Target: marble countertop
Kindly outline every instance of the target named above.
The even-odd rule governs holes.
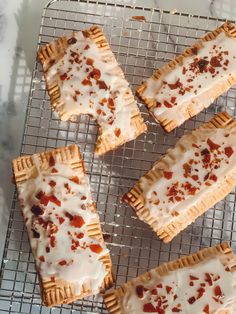
[[[27,102],[30,85],[32,71],[36,53],[36,47],[38,39],[38,33],[42,9],[49,0],[9,0],[11,1],[0,0],[0,102],[0,261],[5,237],[14,186],[11,183],[11,160],[19,154],[23,130]],[[147,0],[143,0],[143,4],[148,2],[154,7],[158,7],[169,10],[176,10],[180,12],[190,12],[194,14],[227,18],[232,20],[236,20],[236,11],[235,0]],[[134,4],[140,0],[123,0],[125,3],[130,2]]]

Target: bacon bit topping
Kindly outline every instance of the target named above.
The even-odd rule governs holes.
[[[62,224],[65,220],[63,217],[58,217],[59,223]]]
[[[82,82],[83,85],[86,86],[92,86],[92,84],[90,80],[86,79],[85,78]]]
[[[112,98],[109,98],[108,101],[108,108],[112,111],[114,111],[115,110],[115,106],[114,102]]]
[[[52,180],[48,183],[50,185],[48,186],[55,187],[56,186],[56,182]]]
[[[196,300],[196,298],[194,296],[188,299],[189,304],[193,304]]]
[[[217,180],[217,176],[213,174],[213,175],[210,176],[210,180],[212,180],[216,182]]]
[[[209,310],[209,305],[208,304],[206,305],[205,306],[203,310],[204,313],[209,314],[210,313]]]
[[[88,44],[84,47],[84,50],[88,50],[90,47]]]
[[[230,268],[227,266],[225,269],[225,271],[230,272]]]
[[[173,309],[172,307],[172,312],[181,312],[183,310],[176,308],[178,307],[174,307]]]
[[[183,84],[179,81],[181,80],[179,79],[173,84],[168,84],[169,88],[172,90],[179,88],[177,87],[182,87]]]
[[[74,37],[73,37],[69,39],[68,38],[67,43],[70,45],[75,44],[77,41],[78,40]]]
[[[199,280],[199,278],[192,275],[188,276],[190,277],[190,280]]]
[[[219,56],[213,56],[210,61],[210,65],[214,67],[221,67],[222,66],[219,59]]]
[[[50,239],[50,243],[51,247],[55,247],[55,243],[56,239],[55,236],[51,236]]]
[[[76,236],[78,239],[82,239],[84,237],[84,233],[80,233]]]
[[[73,218],[73,214],[72,216],[69,212],[65,212],[65,217],[66,217],[70,220],[74,219]]]
[[[45,250],[46,250],[46,253],[49,253],[50,252],[50,248],[47,246]]]
[[[165,171],[163,173],[165,178],[167,179],[171,179],[173,175],[173,172]]]
[[[35,215],[37,216],[42,215],[43,215],[44,211],[40,206],[34,205],[31,207],[31,212]]]
[[[99,87],[99,89],[102,89],[107,90],[108,88],[105,82],[100,80],[97,80],[97,83]]]
[[[85,223],[84,219],[80,216],[76,215],[74,215],[72,219],[70,221],[70,225],[74,227],[81,228]]]
[[[82,196],[81,199],[82,200],[86,200],[88,198],[86,196]]]
[[[183,76],[184,75],[186,74],[186,69],[187,68],[183,67],[182,72]]]
[[[196,181],[199,179],[198,175],[193,175],[192,178],[195,182]]]
[[[176,97],[172,96],[171,99],[171,103],[174,104],[176,100]]]
[[[163,288],[163,286],[161,282],[160,284],[156,285],[157,288]]]
[[[219,146],[221,145],[219,145],[215,143],[210,139],[208,137],[207,142],[208,146],[209,144],[210,150],[216,150],[221,147]]]
[[[64,73],[64,74],[60,76],[60,78],[63,82],[66,78],[67,80],[67,73]]]
[[[86,63],[88,65],[92,66],[94,62],[94,60],[90,58],[87,58]]]
[[[45,259],[43,255],[42,255],[38,258],[41,262],[45,262]]]
[[[184,172],[184,176],[185,178],[189,177],[191,173],[191,169],[192,169],[190,165],[188,163],[184,163],[183,166]]]
[[[234,152],[232,148],[233,147],[228,146],[230,147],[225,147],[224,150],[225,154],[229,159],[231,156]]]
[[[170,108],[172,108],[172,103],[171,105],[168,101],[164,100],[164,103],[165,107]]]
[[[97,80],[101,77],[101,73],[99,69],[95,68],[90,72],[90,76],[96,80]]]
[[[59,262],[57,263],[62,266],[67,265],[67,264],[66,260],[62,260]]]
[[[217,297],[221,297],[222,296],[222,292],[220,286],[216,286],[214,290],[214,292]]]
[[[146,313],[150,313],[155,312],[153,313],[158,313],[156,309],[151,303],[146,303],[148,304],[144,304],[143,309],[144,312]],[[163,312],[163,314],[166,312],[162,310],[162,312],[158,312],[162,314]]]
[[[89,246],[91,251],[98,254],[102,252],[103,249],[102,248],[99,244],[92,244]]]
[[[75,177],[70,178],[70,181],[75,182],[73,183],[79,184],[80,182],[78,177],[77,176],[73,176]]]
[[[206,276],[205,280],[209,285],[210,286],[214,285],[213,284],[211,276],[209,273],[205,273],[205,278]]]
[[[202,74],[203,72],[206,68],[209,63],[210,62],[204,59],[200,59],[197,63],[197,65],[199,69],[199,70]]]
[[[55,165],[55,160],[53,156],[51,155],[49,159],[49,166],[52,167]]]
[[[158,108],[162,106],[162,104],[161,103],[157,101],[156,104],[157,109]]]
[[[114,132],[117,138],[118,137],[119,137],[121,133],[121,132],[120,128],[116,128],[114,131]]]
[[[166,291],[168,295],[172,289],[172,287],[168,286],[166,286]]]
[[[33,229],[31,229],[33,234],[33,238],[40,238],[40,234],[38,232]]]
[[[205,289],[201,287],[202,288],[200,288],[197,290],[198,294],[197,299],[201,298],[204,294],[205,290]]]

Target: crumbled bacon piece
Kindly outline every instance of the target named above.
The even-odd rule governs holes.
[[[195,276],[191,275],[189,276],[190,278],[190,280],[199,280],[199,278]]]
[[[80,182],[78,177],[77,176],[73,176],[75,177],[70,178],[70,181],[75,182],[73,183],[79,184]]]
[[[166,286],[166,291],[168,295],[172,289],[172,287],[168,286]]]
[[[84,47],[84,50],[88,50],[90,47],[88,44]]]
[[[63,217],[58,217],[59,223],[62,224],[65,220]]]
[[[222,66],[219,59],[219,56],[213,56],[210,61],[211,66],[216,67],[221,67]]]
[[[83,85],[86,86],[92,86],[92,84],[90,80],[86,79],[85,78],[82,82]]]
[[[82,232],[78,234],[77,237],[78,239],[82,239],[84,236],[84,232],[83,234]]]
[[[53,156],[51,155],[49,159],[49,166],[51,167],[55,165],[55,160]]]
[[[45,259],[43,255],[42,254],[39,258],[39,259],[41,262],[45,262]]]
[[[152,304],[153,303],[146,303],[148,304],[144,304],[143,308],[143,312],[146,313],[150,313],[155,312],[153,313],[158,313],[156,309]],[[164,313],[163,314],[165,313],[164,310],[162,313],[160,311],[161,314]]]
[[[60,78],[63,82],[67,77],[67,73],[65,73],[61,75]]]
[[[163,105],[161,103],[157,101],[156,103],[156,107],[159,108]]]
[[[200,72],[202,73],[206,68],[209,63],[210,62],[204,59],[200,59],[197,63],[197,67],[198,66]]]
[[[48,183],[50,185],[48,186],[55,187],[56,186],[56,182],[52,180]]]
[[[97,80],[101,77],[101,73],[99,69],[95,68],[90,72],[90,76],[96,80]]]
[[[194,297],[190,297],[188,300],[188,303],[191,304],[193,304],[196,300],[197,299],[193,296]]]
[[[62,260],[59,262],[57,263],[62,266],[67,265],[67,264],[66,260]]]
[[[168,171],[164,171],[163,174],[166,179],[171,179],[173,175],[173,172]]]
[[[70,45],[75,44],[77,41],[78,40],[74,37],[73,37],[69,39],[68,38],[67,43]]]
[[[51,173],[57,173],[59,171],[55,168],[52,168]]]
[[[208,304],[206,305],[205,306],[203,309],[203,312],[206,314],[207,314],[211,313],[209,311],[209,305]]]
[[[108,105],[107,105],[110,110],[113,111],[115,110],[115,106],[114,101],[112,98],[109,98],[108,101]]]
[[[214,290],[214,292],[217,297],[221,297],[222,296],[222,292],[220,286],[217,285]]]
[[[225,154],[228,158],[231,157],[231,156],[234,152],[232,148],[233,147],[228,146],[230,147],[225,147],[224,150]]]
[[[43,215],[44,211],[41,207],[37,205],[33,205],[31,208],[31,212],[35,215],[37,216],[42,215]]]
[[[69,212],[65,212],[65,217],[66,217],[70,220],[74,219],[73,218],[73,214],[72,216]]]
[[[172,108],[172,104],[171,104],[166,100],[164,100],[164,104],[166,108]]]
[[[87,58],[86,63],[88,65],[92,66],[94,62],[94,60],[90,58]]]
[[[217,176],[213,174],[210,176],[210,180],[212,180],[216,182],[217,180]]]
[[[81,228],[85,223],[84,219],[83,218],[83,217],[76,215],[74,215],[72,219],[70,221],[70,225],[74,227]]]
[[[121,132],[120,128],[116,128],[114,131],[114,132],[117,138],[118,137],[119,137],[121,133]]]
[[[40,234],[38,232],[33,229],[31,229],[33,234],[33,238],[40,238]]]
[[[50,252],[50,248],[47,246],[45,250],[46,250],[46,253],[49,253]]]
[[[216,150],[221,147],[219,146],[221,145],[219,145],[215,143],[209,138],[208,137],[207,142],[208,146],[209,144],[210,150]]]
[[[182,312],[182,310],[177,308],[178,307],[174,307],[173,309],[172,307],[172,312],[175,313]]]
[[[101,80],[97,80],[97,83],[99,87],[99,89],[102,89],[107,90],[108,88],[105,82]]]
[[[89,246],[91,251],[98,254],[102,252],[103,249],[102,248],[99,244],[90,244],[90,246]]]
[[[202,288],[200,288],[197,290],[198,294],[197,299],[201,298],[204,294],[205,290],[205,289],[201,287]]]
[[[209,273],[205,273],[205,280],[209,285],[210,286],[214,285],[213,284],[213,282],[210,274]]]
[[[55,244],[56,240],[55,236],[51,236],[50,239],[50,243],[51,247],[55,247]]]
[[[196,181],[199,179],[198,175],[193,175],[192,178],[195,182]]]
[[[174,104],[176,100],[176,97],[172,96],[171,99],[171,103]]]

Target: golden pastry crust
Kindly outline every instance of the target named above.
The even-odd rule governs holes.
[[[236,258],[232,251],[232,250],[228,242],[224,242],[213,247],[205,248],[189,256],[185,256],[177,260],[165,263],[159,266],[153,270],[158,276],[163,277],[167,276],[171,272],[176,271],[182,268],[189,267],[196,265],[202,262],[218,256],[223,257],[223,261],[224,265],[229,267],[229,271],[234,272],[236,268]],[[121,300],[125,294],[134,283],[135,280],[140,280],[144,285],[148,283],[152,278],[152,272],[147,272],[142,275],[124,284],[120,287],[116,289],[106,293],[104,297],[104,301],[107,308],[109,314],[123,314],[121,306]],[[222,310],[217,312],[217,314],[232,314],[228,311]]]
[[[184,121],[179,122],[177,118],[175,119],[168,119],[167,114],[165,118],[161,116],[159,117],[154,115],[153,110],[156,104],[156,100],[153,98],[147,98],[145,95],[145,91],[147,88],[147,81],[145,81],[137,88],[136,92],[139,97],[143,100],[153,118],[163,127],[166,132],[170,132],[181,124],[185,121],[196,115],[205,108],[206,108],[210,105],[205,102],[205,98],[211,99],[211,103],[218,97],[228,90],[230,87],[236,83],[236,73],[231,73],[230,77],[225,81],[219,79],[219,83],[207,90],[207,91],[196,96],[195,101],[191,100],[188,105],[182,113],[184,116]],[[201,49],[203,46],[204,42],[208,42],[214,40],[219,34],[224,33],[231,38],[236,38],[236,29],[235,25],[229,22],[225,22],[225,23],[216,29],[211,32],[206,34],[203,38],[199,39],[194,45],[188,48],[182,53],[159,69],[155,71],[152,77],[154,81],[158,81],[166,75],[170,73],[179,66],[181,66],[186,58],[196,55],[196,50]],[[194,102],[195,102],[198,97],[199,102],[201,105],[200,107],[194,106]]]
[[[58,148],[53,150],[40,153],[37,153],[38,160],[40,161],[40,164],[35,165],[34,160],[32,156],[22,156],[12,161],[15,182],[18,187],[26,181],[36,177],[39,171],[46,170],[50,167],[50,158],[53,157],[59,162],[69,166],[71,169],[79,171],[81,175],[85,175],[84,163],[78,147],[77,145],[73,145],[63,148]],[[91,295],[91,287],[87,285],[82,285],[82,292],[79,296],[75,292],[73,284],[60,279],[54,278],[48,281],[42,280],[40,273],[37,268],[41,290],[42,299],[44,304],[49,307],[65,303],[69,303],[87,296]],[[103,292],[112,286],[114,282],[112,271],[112,264],[109,252],[108,254],[100,258],[107,271],[107,273],[99,292]],[[97,217],[97,221],[93,221],[93,223],[86,226],[86,230],[89,236],[102,242],[104,242],[99,220]],[[96,208],[95,203],[93,203],[90,209],[95,212]]]
[[[49,79],[47,75],[49,69],[64,56],[67,49],[70,45],[67,37],[62,37],[40,48],[38,55],[39,59],[42,64],[47,88],[50,98],[52,107],[59,115],[62,120],[69,120],[73,121],[77,120],[78,114],[68,116],[67,112],[65,110],[65,103],[61,96],[59,74],[56,79]],[[103,131],[97,120],[99,132],[95,152],[96,154],[100,155],[114,149],[130,140],[134,139],[147,130],[147,128],[136,105],[131,89],[128,86],[123,100],[125,106],[132,108],[130,123],[134,133],[131,135],[127,132],[122,134],[115,139],[115,141],[111,141],[111,137],[108,133],[106,136],[102,136]],[[97,26],[92,26],[90,29],[82,31],[84,37],[92,40],[103,54],[107,52],[107,57],[109,58],[109,62],[116,64],[113,74],[124,80],[124,74],[117,62],[113,54],[111,55],[111,50],[107,41],[101,29]],[[88,110],[79,114],[86,114],[90,115],[90,111]],[[96,115],[92,118],[97,119]]]
[[[131,190],[123,196],[123,200],[131,206],[135,211],[139,218],[149,224],[160,238],[166,243],[171,241],[178,233],[184,229],[208,209],[226,196],[236,184],[236,168],[231,173],[223,178],[220,185],[213,185],[209,191],[207,197],[201,198],[192,206],[183,213],[181,213],[177,216],[173,217],[171,223],[164,224],[161,228],[157,227],[156,224],[158,217],[151,216],[149,211],[145,204],[145,195],[141,183],[141,179],[137,182]],[[235,131],[236,125],[236,121],[231,116],[224,112],[218,114],[208,122],[201,125],[198,130],[200,132],[206,129],[215,129],[222,128],[228,130],[229,132]],[[166,155],[164,155],[160,161],[156,162],[151,170],[144,175],[144,176],[151,185],[163,177],[163,171],[168,171],[170,163],[173,162],[172,150],[169,150]],[[176,147],[181,152],[185,152],[185,147],[177,142]],[[194,140],[193,135],[189,135],[188,141]],[[168,158],[170,162],[166,161]]]

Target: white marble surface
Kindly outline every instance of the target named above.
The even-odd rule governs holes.
[[[13,188],[11,181],[11,159],[15,157],[19,154],[24,124],[25,112],[30,84],[32,70],[35,58],[37,41],[42,9],[48,0],[0,0],[0,260],[5,237],[9,211],[11,203]],[[230,0],[150,0],[143,0],[143,3],[150,3],[152,6],[173,11],[174,10],[181,12],[190,12],[194,14],[221,17],[236,20],[236,0]],[[130,2],[134,4],[139,1],[131,0]],[[126,4],[130,0],[125,0]]]

